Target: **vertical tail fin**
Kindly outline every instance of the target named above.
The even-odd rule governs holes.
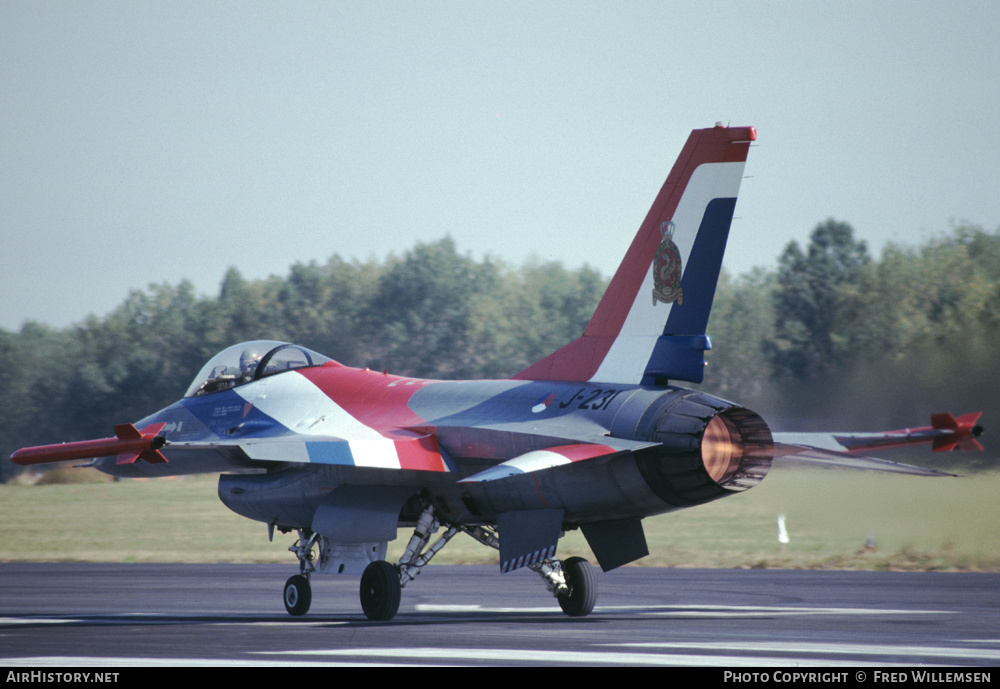
[[[749,146],[757,138],[754,127],[717,127],[693,131],[655,200],[582,336],[549,356],[515,375],[516,379],[660,384],[670,379],[701,382],[704,374],[704,352],[711,344],[705,332]]]

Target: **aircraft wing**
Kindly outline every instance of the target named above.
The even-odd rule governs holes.
[[[355,466],[392,469],[408,469],[439,472],[450,471],[435,436],[430,434],[410,434],[400,430],[398,437],[350,439],[316,436],[290,436],[274,438],[246,439],[238,444],[251,460]]]
[[[256,462],[276,462],[322,464],[443,472],[452,470],[447,463],[434,435],[400,431],[392,437],[374,437],[348,438],[301,434],[228,440],[168,442],[159,434],[163,424],[150,425],[140,431],[130,424],[116,426],[116,436],[97,440],[66,443],[22,449],[12,455],[12,462],[23,466],[53,462],[116,457],[116,464],[135,464],[139,459],[156,464],[171,464],[170,473],[193,473],[237,470],[257,467]]]
[[[954,476],[954,474],[903,464],[861,454],[869,451],[930,444],[936,452],[952,450],[979,451],[983,449],[976,439],[982,432],[982,427],[976,424],[982,413],[978,412],[961,415],[957,419],[950,413],[932,414],[930,426],[895,430],[877,433],[773,433],[776,459],[800,463],[930,476]]]

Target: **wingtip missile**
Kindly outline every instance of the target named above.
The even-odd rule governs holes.
[[[955,450],[970,451],[982,451],[984,447],[976,440],[985,430],[977,422],[983,412],[972,412],[955,417],[952,413],[937,413],[930,415],[931,425],[917,428],[908,428],[878,433],[834,434],[833,438],[850,453],[861,453],[877,450],[891,449],[923,444],[930,444],[935,452]]]
[[[932,445],[934,452],[957,450],[966,451],[984,451],[982,446],[976,439],[983,433],[984,428],[976,423],[983,412],[975,412],[961,415],[957,419],[950,413],[942,413],[932,414],[931,419],[932,428],[939,431],[946,431],[947,433],[935,438]]]
[[[11,455],[11,460],[16,464],[24,466],[56,462],[86,459],[108,456],[117,456],[117,464],[129,464],[141,459],[151,463],[167,463],[167,459],[159,450],[168,443],[160,433],[167,424],[163,423],[152,424],[140,430],[130,423],[115,425],[115,436],[101,439],[22,448]]]

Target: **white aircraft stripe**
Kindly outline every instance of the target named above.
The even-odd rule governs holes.
[[[340,438],[348,442],[356,466],[400,469],[400,463],[394,442],[356,419],[307,378],[293,373],[267,379],[236,389],[237,393],[257,409],[296,433],[306,436],[319,436]],[[311,462],[306,442],[306,437],[300,441],[292,440],[278,441],[271,439],[249,440],[241,444],[252,458],[282,461]]]
[[[236,388],[235,392],[260,411],[274,419],[294,432],[302,434],[341,437],[347,439],[382,439],[381,434],[357,420],[305,377],[294,373],[265,379],[256,384]]]

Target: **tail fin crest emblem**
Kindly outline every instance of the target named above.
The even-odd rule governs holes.
[[[675,226],[672,221],[666,221],[661,224],[660,228],[662,239],[656,251],[653,264],[654,289],[652,293],[654,307],[659,301],[666,304],[676,302],[683,305],[683,290],[681,286],[682,266],[682,261],[679,249],[673,241]]]

